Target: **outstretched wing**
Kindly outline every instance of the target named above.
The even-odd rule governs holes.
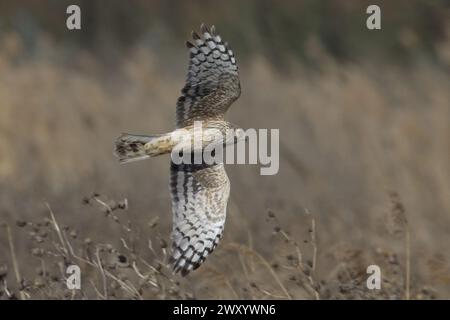
[[[222,235],[225,221],[227,202],[229,197],[230,185],[223,164],[208,165],[184,164],[177,165],[172,162],[170,184],[173,216],[172,247],[171,263],[175,272],[180,272],[183,276],[200,266],[217,245]]]
[[[182,96],[178,98],[176,114],[177,127],[184,127],[191,124],[196,120],[203,120],[207,118],[223,118],[224,114],[232,103],[240,96],[240,85],[237,66],[234,55],[227,43],[222,42],[221,36],[217,35],[213,25],[210,30],[202,24],[201,29],[202,36],[200,36],[194,31],[192,32],[193,42],[186,42],[188,48],[190,53],[189,65],[186,83],[182,91]]]

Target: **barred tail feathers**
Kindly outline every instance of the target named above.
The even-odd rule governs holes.
[[[162,154],[169,153],[172,147],[171,136],[167,134],[157,135],[151,135],[147,136],[143,135],[136,135],[124,133],[118,137],[115,143],[115,149],[114,153],[119,159],[120,163],[125,163],[137,161],[145,159]]]

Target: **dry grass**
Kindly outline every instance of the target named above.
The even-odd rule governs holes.
[[[316,71],[294,63],[288,75],[273,70],[261,57],[241,62],[242,97],[231,110],[230,119],[243,127],[279,128],[282,141],[279,175],[262,177],[257,166],[228,166],[232,191],[224,240],[204,266],[187,278],[174,277],[166,267],[171,218],[167,181],[168,159],[162,158],[120,167],[112,155],[112,142],[121,131],[155,133],[171,129],[174,122],[174,105],[184,78],[185,51],[163,57],[144,48],[134,48],[115,65],[108,68],[96,57],[84,52],[71,62],[63,62],[62,55],[47,39],[40,40],[39,55],[29,58],[23,55],[21,42],[13,35],[8,35],[0,48],[0,202],[0,220],[10,226],[11,237],[0,233],[0,298],[117,299],[223,298],[276,299],[408,299],[449,298],[450,270],[446,244],[450,241],[448,226],[450,222],[450,164],[448,160],[450,140],[450,77],[445,68],[419,60],[406,70],[388,65],[339,65],[316,47],[310,48],[322,66]],[[74,262],[82,268],[82,291],[70,291],[65,286],[65,267]],[[382,268],[382,290],[372,292],[365,287],[366,267],[375,263]]]

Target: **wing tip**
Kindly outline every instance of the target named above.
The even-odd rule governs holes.
[[[200,27],[200,31],[204,34],[205,33],[209,33],[209,29],[208,28],[205,24],[206,23],[202,23]]]
[[[172,266],[172,273],[175,274],[179,274],[183,277],[185,277],[198,268],[201,264],[202,263],[199,263],[195,264],[190,261],[186,261],[182,266],[180,263],[180,259],[176,260],[172,258],[173,259],[170,263]]]
[[[196,48],[194,47],[196,46],[189,41],[186,41],[185,44],[188,49],[192,48]]]
[[[191,35],[194,40],[198,40],[201,39],[201,38],[195,30],[192,30]]]

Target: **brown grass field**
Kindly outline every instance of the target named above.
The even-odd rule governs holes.
[[[229,111],[227,119],[246,128],[280,128],[280,170],[276,176],[260,176],[258,165],[228,165],[227,169],[232,187],[224,238],[205,264],[186,278],[173,275],[166,265],[170,246],[171,213],[168,186],[169,158],[163,157],[121,166],[112,154],[114,140],[121,132],[156,133],[172,130],[175,120],[175,102],[184,81],[187,57],[182,42],[169,54],[161,54],[145,46],[135,45],[113,64],[103,62],[100,56],[84,51],[71,59],[62,59],[61,48],[43,35],[39,40],[38,54],[28,59],[21,38],[11,33],[2,35],[0,58],[0,299],[341,299],[421,299],[450,298],[450,101],[450,37],[439,45],[439,64],[419,56],[405,66],[379,59],[340,63],[325,51],[317,41],[311,40],[306,53],[317,63],[314,69],[292,60],[287,70],[275,68],[265,57],[256,55],[240,59],[238,49],[234,47],[240,67],[242,95]],[[65,268],[71,264],[79,265],[82,272],[82,290],[68,290],[65,284]],[[368,290],[366,267],[373,264],[380,265],[382,273],[382,290]]]

